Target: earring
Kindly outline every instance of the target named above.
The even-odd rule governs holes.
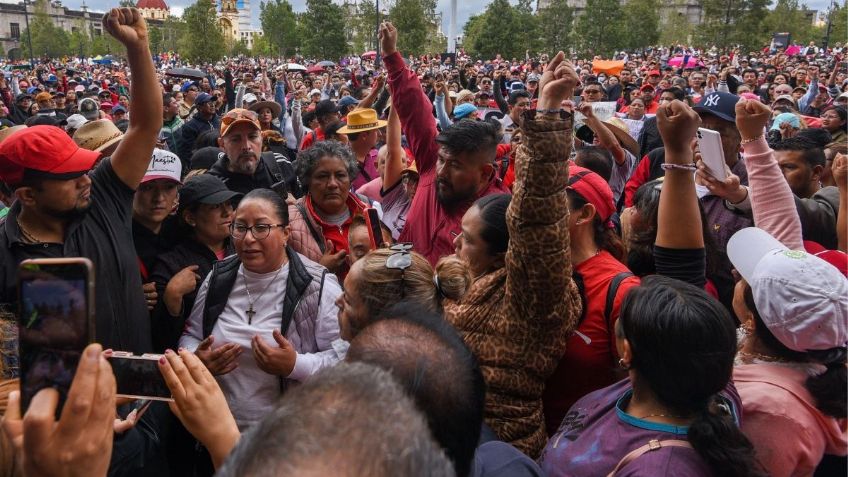
[[[619,366],[625,371],[630,369],[630,365],[628,363],[627,364],[623,358],[620,358],[618,362]]]

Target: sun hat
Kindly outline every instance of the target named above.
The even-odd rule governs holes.
[[[770,332],[787,348],[796,351],[826,350],[848,345],[848,279],[834,266],[822,259],[804,251],[791,250],[761,228],[749,227],[739,231],[730,238],[727,247],[728,257],[738,272],[750,285],[758,314]]]
[[[274,118],[278,118],[282,111],[282,106],[278,103],[274,101],[260,101],[250,105],[249,110],[259,113],[261,109],[266,108],[270,109]]]
[[[94,166],[101,153],[81,148],[71,139],[63,129],[55,126],[34,126],[15,131],[0,144],[0,179],[12,186],[19,184],[25,175],[50,179],[67,180],[79,177],[87,173]]]
[[[105,119],[90,121],[81,126],[74,134],[73,141],[83,149],[100,152],[117,143],[123,138],[123,134],[111,120]]]
[[[351,111],[347,116],[347,124],[336,131],[340,134],[353,134],[382,128],[387,125],[387,121],[379,119],[376,110],[369,108],[364,108]]]

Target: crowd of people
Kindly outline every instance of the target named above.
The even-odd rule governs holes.
[[[308,66],[281,59],[238,58],[177,74],[178,59],[149,52],[146,22],[134,8],[118,8],[104,15],[105,30],[126,47],[126,61],[108,65],[46,61],[31,70],[14,69],[0,81],[0,314],[0,415],[0,476],[252,476],[275,475],[539,476],[674,475],[711,476],[831,476],[848,472],[848,117],[848,73],[841,46],[741,53],[680,48],[619,55],[614,61],[569,59],[561,52],[532,58],[475,60],[463,54],[405,59],[397,49],[399,31],[388,21],[380,26],[380,54]],[[56,389],[43,389],[21,410],[16,328],[18,264],[27,258],[87,257],[94,265],[95,342],[85,348],[62,410]],[[119,396],[109,359],[117,352],[158,353],[158,366],[173,400],[141,408]],[[719,132],[721,143],[712,148],[705,138]]]

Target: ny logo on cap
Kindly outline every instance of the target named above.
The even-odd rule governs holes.
[[[707,107],[715,107],[717,106],[720,99],[720,96],[717,94],[707,96],[704,100],[704,106]]]

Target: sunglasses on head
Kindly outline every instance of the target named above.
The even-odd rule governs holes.
[[[256,112],[249,110],[241,109],[235,109],[226,113],[222,119],[222,123],[226,125],[230,124],[238,120],[246,119],[253,121],[258,121],[258,116]]]
[[[386,268],[400,270],[401,272],[401,298],[405,298],[405,270],[411,266],[412,260],[411,252],[412,248],[412,243],[398,243],[390,246],[389,250],[394,252],[386,258]]]

